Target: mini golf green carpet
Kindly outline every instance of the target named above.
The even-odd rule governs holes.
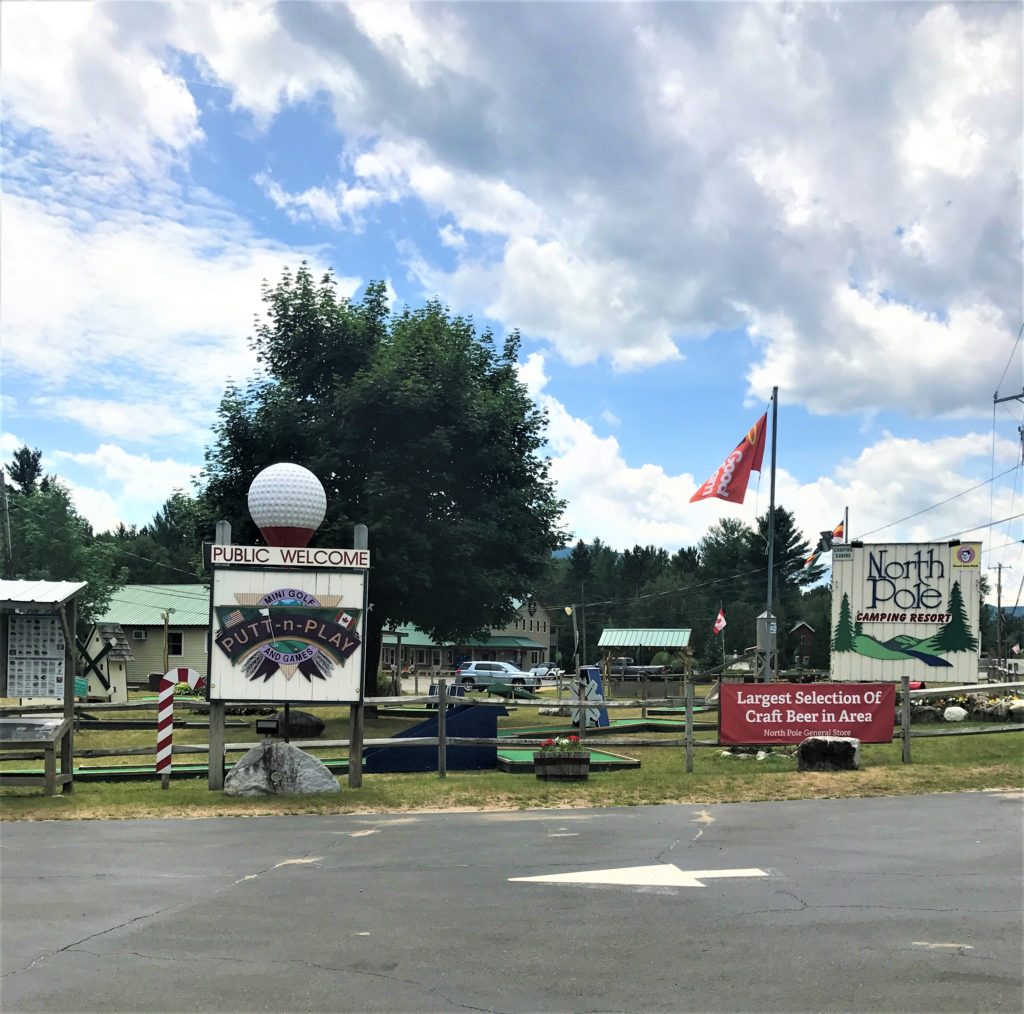
[[[498,749],[498,769],[510,773],[530,773],[534,772],[533,748],[524,749]],[[590,771],[609,771],[641,768],[641,760],[605,751],[590,750]]]

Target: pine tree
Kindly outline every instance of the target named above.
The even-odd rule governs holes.
[[[851,617],[851,611],[848,596],[845,592],[842,597],[839,616],[832,642],[833,652],[849,652],[854,650],[854,642],[855,632]]]
[[[960,588],[959,582],[955,581],[950,592],[949,607],[950,619],[939,630],[932,642],[936,650],[946,653],[977,650],[979,640],[971,631]]]

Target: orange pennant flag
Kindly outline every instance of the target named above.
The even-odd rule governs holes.
[[[711,498],[717,498],[734,503],[742,503],[746,493],[751,471],[761,471],[765,446],[767,422],[767,411],[748,432],[744,438],[723,463],[690,499],[690,503]]]

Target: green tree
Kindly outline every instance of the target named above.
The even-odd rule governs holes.
[[[959,581],[954,581],[950,594],[948,610],[951,618],[941,626],[932,640],[935,650],[946,653],[977,650],[978,640],[971,630],[962,597]]]
[[[6,467],[7,474],[13,483],[24,493],[30,493],[34,491],[43,474],[41,463],[42,452],[38,448],[32,449],[25,445],[15,451],[13,459]]]
[[[796,610],[795,617],[808,623],[815,631],[811,647],[809,664],[811,668],[828,670],[830,662],[831,628],[831,611],[832,605],[831,590],[828,584],[802,590]]]
[[[839,617],[833,636],[832,647],[834,652],[849,652],[854,650],[854,639],[855,635],[848,595],[844,593],[841,600]]]
[[[773,574],[775,585],[775,599],[789,606],[796,600],[800,589],[816,585],[824,575],[826,569],[818,563],[806,568],[805,561],[811,551],[810,545],[796,526],[794,515],[783,506],[776,506],[774,516]],[[752,569],[761,570],[766,574],[767,560],[768,513],[757,517],[757,529],[750,539],[750,564]]]
[[[74,507],[67,487],[56,477],[48,476],[39,481],[37,475],[27,484],[27,489],[12,491],[9,502],[14,578],[31,580],[87,582],[87,586],[77,600],[77,616],[82,627],[86,626],[105,610],[113,592],[124,583],[124,572],[117,566],[116,553],[111,543],[96,539],[89,524]]]
[[[207,451],[204,498],[213,516],[231,520],[237,541],[259,538],[245,508],[248,485],[259,469],[278,461],[293,461],[311,469],[325,485],[329,511],[316,540],[323,545],[349,545],[354,523],[368,524],[374,561],[370,584],[372,606],[367,622],[368,679],[373,680],[382,627],[390,621],[415,623],[441,640],[469,637],[513,617],[515,600],[527,597],[546,573],[550,553],[564,542],[557,526],[564,504],[556,497],[543,456],[546,422],[517,376],[519,337],[513,333],[498,350],[489,331],[478,336],[471,320],[452,315],[436,301],[391,315],[384,282],[371,283],[359,302],[339,298],[330,273],[317,283],[305,265],[264,288],[265,318],[258,323],[252,344],[265,374],[245,388],[230,387],[221,404],[213,444]]]
[[[214,523],[203,500],[191,497],[181,491],[175,491],[156,514],[150,523],[141,527],[120,525],[115,531],[98,537],[116,546],[118,562],[125,572],[126,583],[154,584],[179,583],[204,583],[207,579],[202,562],[202,543],[213,539]]]

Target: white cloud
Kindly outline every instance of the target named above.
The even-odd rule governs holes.
[[[148,169],[156,168],[163,156],[177,154],[202,138],[196,106],[184,82],[164,66],[162,58],[116,27],[107,15],[108,5],[95,3],[55,2],[44,4],[13,3],[3,5],[0,50],[4,106],[11,123],[23,129],[43,129],[65,149],[96,156],[115,164],[124,160]]]
[[[208,427],[228,376],[242,381],[253,373],[256,363],[248,344],[262,281],[279,277],[283,266],[295,266],[301,257],[313,253],[313,269],[322,270],[314,252],[293,250],[253,235],[242,222],[217,207],[192,206],[179,201],[166,208],[157,202],[156,213],[124,209],[84,198],[80,187],[60,200],[45,201],[10,193],[3,195],[4,226],[0,244],[4,264],[4,365],[9,377],[21,374],[37,383],[38,399],[48,413],[71,419],[103,435],[139,441],[190,435],[193,440]],[[339,278],[339,291],[350,296],[358,285],[358,279]],[[77,393],[87,388],[95,396],[70,395],[64,389],[73,383]]]
[[[382,200],[382,196],[375,190],[359,185],[349,186],[340,180],[331,188],[313,187],[296,194],[288,193],[266,173],[261,173],[254,178],[277,208],[285,211],[292,221],[315,221],[337,228],[347,225],[358,231],[363,227],[363,212]]]
[[[292,194],[278,186],[269,196],[288,213],[343,227],[385,202],[416,201],[439,219],[440,238],[457,256],[451,271],[414,254],[410,266],[424,290],[545,339],[571,364],[606,359],[618,369],[642,369],[680,357],[682,341],[749,326],[760,358],[750,373],[753,396],[776,382],[821,413],[917,405],[917,411],[977,412],[1021,317],[1020,222],[1020,9],[1007,5],[736,6],[699,9],[687,4],[505,9],[499,28],[487,5],[414,5],[398,17],[376,6],[315,8],[287,4],[244,22],[230,10],[179,20],[175,37],[262,122],[293,101],[329,101],[346,140],[346,171],[337,182]],[[925,368],[897,372],[909,349],[927,348]],[[488,59],[498,30],[506,60]]]
[[[466,240],[464,235],[456,230],[449,224],[445,224],[438,232],[439,238],[443,245],[458,250],[463,250],[466,246]]]
[[[4,431],[0,435],[0,454],[6,455],[13,454],[13,452],[24,445],[24,441],[12,433]]]
[[[790,401],[800,401],[816,412],[856,411],[895,407],[909,415],[927,417],[945,414],[980,414],[976,393],[991,385],[1013,343],[1001,310],[987,301],[969,303],[953,302],[944,318],[884,297],[879,291],[859,291],[845,285],[833,292],[831,302],[824,310],[823,324],[836,340],[831,343],[809,343],[790,318],[749,309],[751,334],[765,340],[764,358],[749,372],[750,390],[760,397],[768,397],[773,384],[781,387]]]
[[[208,432],[208,426],[204,427],[190,414],[183,413],[181,405],[169,400],[165,403],[134,403],[123,400],[103,400],[62,395],[58,397],[36,398],[33,403],[47,416],[74,422],[93,433],[121,440],[147,442],[158,439],[187,435],[194,440],[201,440]]]
[[[26,31],[6,31],[5,101],[15,123],[40,128],[65,147],[142,162],[160,152],[184,152],[199,139],[198,113],[175,65],[178,49],[263,128],[289,104],[329,105],[345,141],[340,178],[293,192],[267,173],[260,178],[269,200],[293,219],[359,230],[383,203],[415,201],[438,219],[441,239],[457,256],[451,271],[412,256],[413,277],[460,309],[483,311],[548,342],[571,364],[605,359],[623,371],[679,359],[681,343],[722,330],[751,327],[760,359],[749,373],[753,396],[777,382],[821,413],[916,405],[922,411],[977,411],[1021,318],[1020,203],[1021,12],[1014,5],[732,5],[512,6],[498,19],[489,5],[402,5],[161,6],[7,5],[4,21],[16,28],[31,24],[28,56],[16,48]],[[924,341],[929,362],[895,380],[894,357]],[[838,399],[816,366],[824,361],[843,379]],[[504,60],[491,58],[499,32]]]
[[[621,425],[621,419],[611,411],[606,409],[601,412],[601,417],[604,422],[610,426],[617,427]]]
[[[89,523],[96,534],[116,530],[121,523],[125,522],[124,503],[108,491],[66,480],[63,480],[69,491],[73,506]]]
[[[993,449],[991,434],[975,433],[920,441],[887,434],[853,458],[838,462],[829,475],[804,483],[780,465],[776,477],[776,501],[792,512],[808,541],[814,544],[820,531],[837,523],[849,507],[852,537],[867,536],[868,541],[932,541],[962,533],[963,539],[981,539],[986,549],[985,564],[1010,561],[1002,528],[988,530],[987,525],[1020,512],[1012,490],[998,485],[993,494],[990,485]],[[615,436],[599,437],[589,423],[571,415],[559,400],[544,391],[543,357],[534,353],[520,369],[533,395],[548,413],[551,474],[568,506],[562,523],[575,537],[591,541],[595,536],[618,550],[649,543],[672,549],[697,543],[710,525],[729,515],[750,524],[768,509],[768,461],[762,476],[753,475],[745,503],[738,506],[711,499],[692,504],[688,501],[706,475],[672,474],[654,465],[628,463]],[[1011,440],[998,439],[994,447],[998,473],[1017,462],[1020,448]]]
[[[47,455],[63,474],[68,465],[75,465],[105,482],[104,490],[75,480],[67,480],[75,505],[98,531],[108,530],[123,521],[127,523],[140,517],[147,520],[160,508],[175,490],[192,491],[192,481],[202,468],[199,463],[184,463],[171,458],[156,459],[146,455],[131,454],[118,445],[106,443],[90,453],[79,453],[56,450]]]

